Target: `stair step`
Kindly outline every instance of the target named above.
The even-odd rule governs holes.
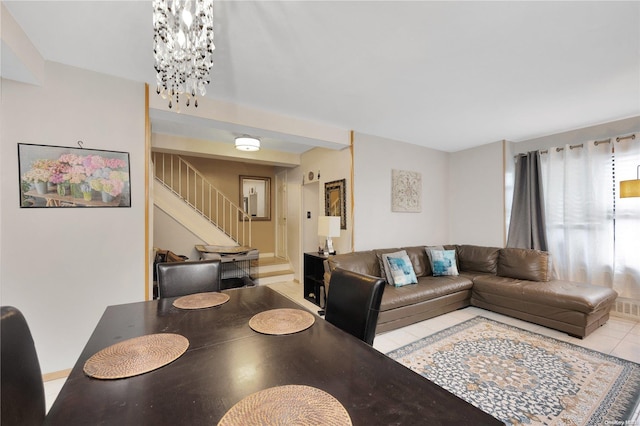
[[[283,275],[291,275],[295,272],[291,269],[279,269],[281,270],[271,271],[265,271],[267,272],[260,271],[256,274],[255,275],[257,279],[276,276]]]
[[[269,276],[255,279],[256,285],[264,285],[282,282],[294,281],[294,273],[289,273],[291,274],[277,275]]]
[[[259,257],[258,261],[260,266],[277,265],[288,265],[289,261],[286,259],[273,256],[262,256],[264,257]]]
[[[263,265],[264,264],[259,264],[257,270],[258,274],[264,273],[268,273],[272,272],[276,273],[279,271],[287,271],[291,269],[289,263],[277,264],[267,265]]]
[[[255,280],[258,285],[270,284],[280,282],[293,281],[294,277],[294,273],[288,260],[286,259],[277,257],[272,254],[265,255],[261,255],[258,261],[257,272],[253,275]]]
[[[263,256],[259,258],[257,272],[258,276],[266,276],[263,274],[272,273],[276,274],[280,271],[284,274],[288,272],[291,268],[289,261],[285,259],[272,256]]]

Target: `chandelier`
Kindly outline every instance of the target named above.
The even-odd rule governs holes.
[[[172,108],[173,102],[178,106],[181,96],[186,97],[186,106],[189,107],[192,97],[197,108],[197,95],[204,96],[206,92],[205,86],[210,83],[210,72],[213,62],[212,55],[215,48],[213,41],[213,0],[153,0],[154,49],[155,67],[157,74],[157,92],[165,99],[169,99],[169,108]]]

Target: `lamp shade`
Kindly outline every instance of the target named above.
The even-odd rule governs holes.
[[[235,148],[239,150],[246,151],[258,151],[260,148],[260,140],[256,138],[245,136],[240,137],[235,137]]]
[[[326,237],[336,237],[340,236],[340,216],[319,216],[318,219],[318,235]]]
[[[634,180],[620,181],[620,197],[623,198],[636,197],[640,197],[640,179]]]
[[[637,179],[633,180],[620,181],[620,198],[640,197],[640,164],[637,167]]]

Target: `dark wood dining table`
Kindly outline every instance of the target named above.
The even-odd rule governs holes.
[[[249,319],[257,313],[276,308],[304,308],[277,292],[265,286],[224,290],[231,298],[225,304],[208,309],[184,310],[172,307],[173,298],[111,306],[107,307],[48,414],[45,425],[193,425],[216,424],[233,405],[249,395],[268,388],[290,384],[311,386],[329,393],[345,407],[354,425],[497,425],[503,423],[318,317],[309,329],[289,335],[268,335],[255,332],[248,325]],[[183,355],[171,363],[151,372],[123,379],[105,380],[90,378],[83,371],[84,362],[98,351],[123,340],[154,333],[177,333],[189,339],[189,347]]]

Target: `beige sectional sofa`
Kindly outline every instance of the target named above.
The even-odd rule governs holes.
[[[330,256],[325,262],[325,285],[328,290],[331,272],[337,267],[369,275],[386,278],[381,255],[406,250],[417,279],[417,283],[396,287],[388,284],[384,290],[376,333],[388,331],[472,305],[559,330],[574,336],[585,337],[607,321],[617,293],[611,289],[600,286],[552,279],[551,261],[547,252],[523,249],[486,247],[470,245],[447,245],[440,247],[446,250],[454,250],[458,275],[433,276],[426,246],[418,246],[364,251]]]

